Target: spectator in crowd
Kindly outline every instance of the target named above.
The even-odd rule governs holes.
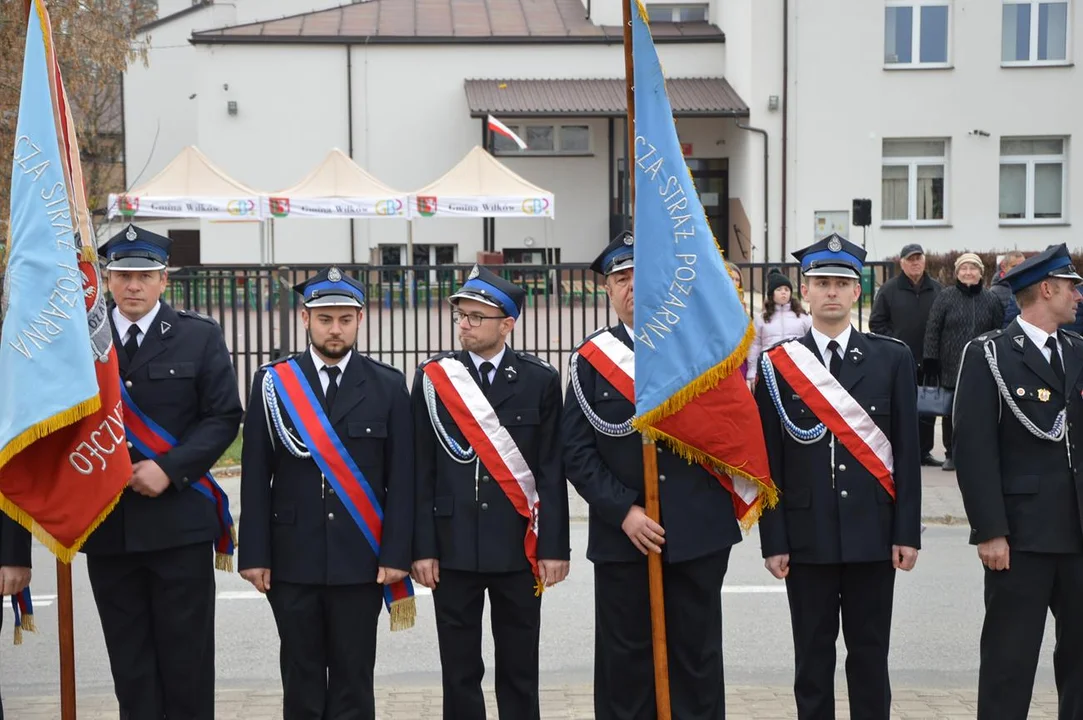
[[[1002,328],[1004,310],[996,296],[982,285],[983,265],[977,254],[967,252],[960,255],[955,262],[956,283],[938,295],[931,309],[925,335],[922,368],[926,385],[937,377],[940,387],[954,391],[963,351],[970,340],[984,333]],[[955,468],[952,458],[952,420],[950,415],[943,418],[942,437],[946,452],[946,459],[942,469],[953,472]]]
[[[762,314],[757,314],[754,318],[755,337],[749,350],[746,376],[750,391],[754,388],[758,369],[760,352],[784,340],[804,336],[811,327],[811,316],[806,312],[799,299],[793,295],[792,284],[788,277],[773,269],[767,276],[767,291]]]
[[[729,275],[733,282],[742,306],[745,306],[745,296],[740,268],[735,263],[728,261],[724,261]],[[746,375],[748,371],[749,363],[748,358],[739,367],[739,372]],[[750,309],[746,307],[746,313]],[[747,357],[751,358],[751,354]]]
[[[1019,309],[1009,285],[1004,280],[1004,275],[1012,269],[1024,261],[1025,257],[1021,251],[1013,250],[1005,254],[999,264],[999,269],[990,290],[1000,301],[1004,312],[1003,327],[1007,327],[1019,314]]]
[[[920,366],[923,355],[927,322],[935,300],[943,287],[926,272],[926,258],[921,245],[913,243],[904,246],[900,254],[899,262],[902,273],[895,276],[885,282],[877,293],[870,318],[870,329],[874,332],[901,340],[910,348],[920,380]],[[931,454],[934,442],[935,418],[922,416],[919,420],[919,440],[922,457],[922,465],[939,466],[944,463]]]

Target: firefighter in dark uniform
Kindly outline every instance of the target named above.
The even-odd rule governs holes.
[[[134,473],[117,506],[85,542],[88,572],[107,647],[121,718],[183,720],[214,717],[214,654],[215,581],[212,544],[222,531],[215,504],[193,486],[209,471],[237,436],[242,411],[234,369],[219,324],[193,312],[174,309],[159,298],[166,286],[170,239],[129,224],[99,250],[107,262],[111,322],[122,383],[137,408],[180,442],[156,460],[145,457],[128,440]]]
[[[1020,307],[1020,315],[1004,329],[973,339],[965,350],[954,398],[954,442],[957,473],[974,544],[984,568],[985,619],[981,636],[977,717],[981,720],[1013,720],[1027,718],[1048,610],[1057,623],[1054,671],[1059,697],[1059,719],[1078,720],[1083,717],[1083,455],[1078,451],[1083,439],[1083,337],[1057,327],[1072,321],[1081,296],[1077,286],[1083,279],[1077,274],[1065,245],[1060,243],[1025,261],[1004,276]]]
[[[649,519],[645,511],[642,437],[630,427],[635,408],[607,378],[579,354],[584,345],[608,333],[608,339],[632,350],[634,240],[631,233],[620,233],[596,259],[590,268],[604,277],[606,290],[619,322],[586,338],[572,358],[562,429],[566,470],[570,482],[589,505],[588,558],[594,565],[596,625],[595,629],[594,706],[597,720],[646,720],[656,716],[649,594],[647,552],[662,553],[672,716],[684,720],[719,720],[725,716],[721,591],[731,549],[742,538],[730,493],[701,466],[687,462],[662,443],[657,444],[661,525]]]
[[[403,372],[354,351],[365,300],[363,286],[333,266],[294,288],[303,298],[302,319],[312,341],[307,350],[264,367],[254,376],[243,434],[242,493],[244,513],[239,546],[241,575],[269,598],[281,641],[280,654],[285,720],[329,720],[376,717],[373,680],[378,622],[384,603],[384,588],[405,579],[410,567],[414,509],[413,423]],[[350,494],[340,483],[360,481],[348,478],[329,478],[300,431],[270,373],[288,361],[301,372],[301,381],[325,412],[331,429],[363,475],[384,515],[378,557],[348,505]]]
[[[417,455],[417,502],[413,578],[433,591],[442,670],[443,716],[446,720],[483,720],[486,716],[481,681],[485,670],[481,653],[482,613],[488,591],[496,656],[495,685],[499,718],[503,720],[528,720],[539,718],[539,643],[541,590],[565,579],[570,559],[567,490],[558,443],[561,396],[559,373],[542,359],[508,347],[506,341],[523,309],[525,290],[476,265],[462,287],[450,297],[462,351],[439,354],[419,366],[412,389]],[[447,403],[451,389],[428,374],[447,366],[440,376],[460,380],[455,393],[485,407],[477,428],[489,439],[471,444],[462,428],[473,424],[475,415],[452,414]],[[539,505],[536,524],[512,503],[520,493]],[[526,538],[535,531],[537,572],[536,577],[527,554]],[[522,492],[516,479],[526,475],[533,487]],[[519,476],[507,475],[518,466]]]
[[[29,585],[31,578],[31,536],[29,532],[5,514],[0,514],[0,597],[13,596],[21,592]],[[4,717],[3,708],[0,704],[0,720]],[[4,615],[0,614],[0,623]]]
[[[827,720],[835,717],[835,662],[840,613],[847,648],[846,671],[850,711],[855,718],[888,720],[890,709],[889,644],[896,569],[913,569],[920,545],[921,485],[915,366],[907,346],[897,339],[853,330],[850,310],[861,294],[860,279],[865,250],[835,234],[795,253],[805,278],[801,294],[810,305],[813,327],[801,338],[780,344],[761,356],[761,379],[756,392],[772,473],[781,501],[760,520],[761,547],[769,572],[786,581],[795,651],[795,698],[799,720]],[[813,385],[803,396],[793,388],[794,377],[806,379]]]

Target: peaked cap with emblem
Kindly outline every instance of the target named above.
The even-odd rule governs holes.
[[[98,249],[100,256],[106,259],[105,270],[132,271],[141,271],[164,270],[167,266],[172,240],[129,223],[125,228],[116,234]]]
[[[623,231],[614,238],[594,261],[589,268],[595,272],[606,276],[624,270],[634,268],[634,235],[629,231]]]
[[[1078,274],[1073,266],[1070,254],[1065,244],[1051,245],[1044,251],[1027,259],[1005,274],[1004,281],[1009,285],[1012,292],[1016,293],[1048,278],[1059,278],[1070,279],[1077,283],[1083,282],[1083,278]]]
[[[794,252],[792,256],[801,263],[802,274],[807,277],[828,276],[856,279],[860,278],[866,254],[865,250],[837,234],[832,234],[805,248]]]
[[[477,301],[501,310],[509,317],[517,319],[522,311],[526,297],[525,290],[483,267],[475,265],[470,272],[467,280],[447,301],[456,307],[460,299],[468,299]]]
[[[364,286],[344,273],[337,266],[333,266],[294,286],[293,290],[302,296],[306,308],[337,306],[344,306],[362,308],[365,303],[365,295]]]

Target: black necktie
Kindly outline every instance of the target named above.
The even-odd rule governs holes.
[[[1065,375],[1061,359],[1059,353],[1055,336],[1050,335],[1045,344],[1050,351],[1050,364],[1058,380],[1059,385],[1058,389],[1063,391],[1065,383]]]
[[[130,363],[133,360],[139,348],[138,339],[141,332],[138,326],[133,324],[129,329],[123,347]]]
[[[325,366],[324,369],[328,377],[329,381],[327,389],[325,393],[326,403],[328,412],[330,412],[334,404],[335,399],[337,395],[338,387],[337,379],[341,371],[339,367],[335,366]]]
[[[840,346],[837,341],[832,340],[827,344],[827,349],[830,356],[829,369],[832,375],[837,379],[839,376],[841,369],[842,362],[841,357],[837,352]]]
[[[487,397],[491,386],[489,379],[489,375],[494,369],[494,365],[490,362],[486,361],[481,364],[479,369],[480,379],[480,385],[483,392]]]

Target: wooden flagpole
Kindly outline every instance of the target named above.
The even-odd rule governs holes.
[[[71,566],[57,558],[56,562],[60,664],[61,720],[76,720],[76,698],[72,584]]]
[[[649,587],[657,720],[671,720],[671,710],[668,671],[668,659],[661,554],[650,552],[648,556]],[[628,164],[626,168],[631,212],[634,218],[635,206],[635,136],[634,71],[632,48],[632,3],[636,0],[623,0],[625,70],[626,74]],[[643,435],[643,444],[645,507],[646,514],[655,522],[660,522],[659,486],[656,443]]]

